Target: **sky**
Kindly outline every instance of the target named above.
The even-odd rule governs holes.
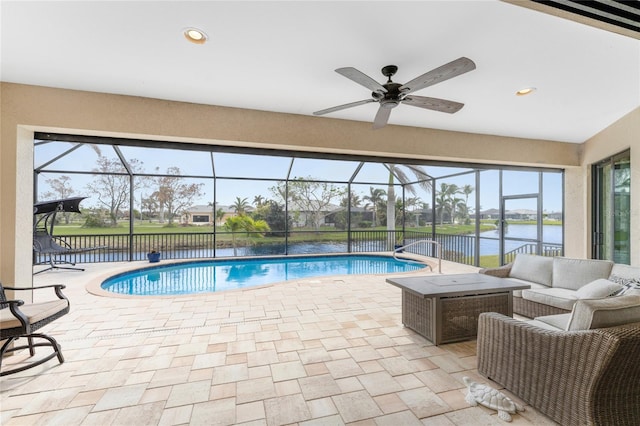
[[[131,147],[122,146],[120,150],[126,159],[137,159],[140,163],[139,172],[151,174],[165,173],[169,167],[178,167],[188,183],[203,183],[203,196],[194,201],[194,205],[205,205],[213,201],[213,180],[200,177],[211,176],[214,170],[217,177],[216,200],[219,205],[231,205],[237,197],[244,198],[252,205],[255,195],[261,195],[267,199],[275,197],[270,189],[277,184],[278,179],[285,179],[290,170],[290,178],[309,178],[341,182],[351,180],[360,162],[297,158],[292,162],[290,157],[263,156],[225,153],[213,153],[213,159],[208,152]],[[65,142],[50,142],[34,147],[34,168],[46,170],[38,180],[39,201],[44,200],[41,196],[49,190],[46,180],[64,175],[71,177],[76,196],[89,196],[82,204],[84,208],[98,206],[97,198],[85,186],[93,177],[89,174],[72,174],[67,171],[90,172],[95,168],[98,154],[111,158],[118,158],[112,147],[105,145],[84,145],[51,163],[51,161],[75,145]],[[352,190],[361,197],[369,194],[371,185],[386,190],[389,173],[381,163],[365,163],[353,181]],[[503,171],[503,196],[512,196],[538,193],[538,173],[530,171],[510,171]],[[558,212],[562,210],[562,174],[555,171],[543,172],[542,194],[543,211]],[[494,169],[480,172],[480,211],[500,207],[499,186],[499,172]],[[441,181],[462,187],[466,185],[476,186],[475,173],[458,176],[452,176],[436,181],[436,190],[440,188]],[[432,166],[428,165],[423,168],[432,176],[438,177],[454,175],[472,169]],[[507,210],[524,209],[536,210],[536,200],[528,198],[509,200]],[[155,188],[142,188],[135,194],[136,203],[153,192]],[[415,195],[431,205],[431,194],[421,190]],[[469,198],[469,206],[474,207],[475,191]],[[273,180],[250,180],[229,178],[249,178]],[[337,185],[346,189],[346,183]],[[396,195],[401,195],[398,188]]]

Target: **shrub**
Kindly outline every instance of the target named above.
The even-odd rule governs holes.
[[[105,220],[104,216],[99,213],[91,213],[86,215],[85,216],[85,221],[82,227],[85,228],[105,228],[110,227],[110,224]]]

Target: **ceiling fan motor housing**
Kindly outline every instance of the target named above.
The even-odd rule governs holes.
[[[397,83],[389,82],[383,85],[383,86],[387,91],[380,96],[376,96],[377,91],[372,94],[375,100],[379,100],[381,106],[385,108],[390,109],[394,108],[400,104],[404,97],[404,93],[399,90],[402,85]]]

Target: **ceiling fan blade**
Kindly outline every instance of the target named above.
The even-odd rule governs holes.
[[[374,92],[386,93],[387,91],[382,85],[370,77],[358,70],[352,67],[345,67],[343,68],[339,68],[335,70],[338,73],[363,86],[369,89]]]
[[[404,104],[427,109],[432,110],[448,113],[454,113],[460,110],[464,105],[463,103],[447,100],[436,98],[417,96],[408,96],[401,102]]]
[[[313,112],[313,115],[322,115],[333,112],[353,107],[377,101],[373,99],[365,99],[367,100],[363,100],[354,102],[333,107]]]
[[[374,120],[373,125],[373,129],[379,129],[385,126],[387,123],[390,116],[391,110],[390,108],[385,108],[382,104],[379,108]]]
[[[406,83],[399,88],[400,92],[408,93],[419,90],[424,88],[447,80],[454,77],[465,73],[474,70],[476,67],[475,63],[471,60],[465,57],[461,57],[451,62],[430,71]]]

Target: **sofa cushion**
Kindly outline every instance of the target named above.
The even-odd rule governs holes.
[[[538,321],[536,325],[540,326],[540,323],[547,325],[543,328],[549,329],[562,330],[566,330],[571,316],[570,312],[565,314],[560,314],[543,316],[534,318],[534,321]]]
[[[537,319],[532,319],[534,320],[526,320],[525,322],[530,325],[540,328],[552,331],[564,331],[564,329],[560,329],[556,327],[544,322]],[[571,315],[569,314],[562,314],[565,315]]]
[[[576,290],[585,285],[597,279],[610,277],[613,262],[607,260],[579,259],[560,257],[553,257],[553,274],[552,287],[555,287]]]
[[[578,299],[593,299],[602,298],[614,295],[624,289],[624,286],[618,283],[613,282],[606,279],[598,279],[583,286],[576,291],[576,295]]]
[[[27,318],[30,324],[32,324],[52,316],[53,315],[68,308],[69,302],[65,299],[58,299],[50,301],[23,305],[18,308]],[[0,309],[0,329],[7,329],[17,327],[21,327],[21,323],[18,318],[13,315],[9,308]]]
[[[539,303],[570,311],[577,299],[576,292],[572,290],[561,288],[547,288],[545,289],[530,289],[522,291],[522,298],[528,300]]]
[[[509,278],[509,280],[513,282],[518,284],[529,285],[531,289],[546,289],[551,287],[542,284],[536,283],[529,281],[513,278]],[[513,293],[512,291],[514,297],[522,297],[522,290],[513,290]]]
[[[590,299],[578,300],[573,309],[567,328],[568,331],[583,330],[610,327],[640,321],[640,295],[625,295],[599,299]]]
[[[508,277],[515,278],[545,285],[550,287],[552,284],[553,260],[554,258],[528,254],[518,254],[515,259]]]

